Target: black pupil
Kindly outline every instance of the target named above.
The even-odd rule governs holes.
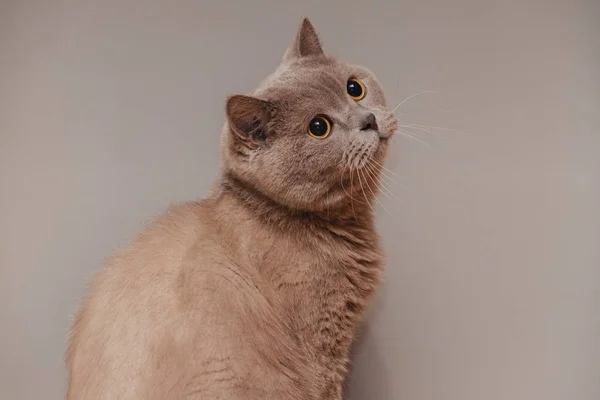
[[[362,88],[359,84],[359,83],[354,80],[348,80],[347,85],[347,92],[350,96],[355,97],[360,97],[362,94]]]
[[[321,136],[325,136],[328,132],[328,127],[326,122],[324,119],[320,117],[316,117],[311,120],[310,125],[310,132],[314,135],[319,137]]]

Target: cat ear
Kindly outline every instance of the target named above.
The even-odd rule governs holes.
[[[318,36],[315,29],[311,23],[307,18],[303,18],[302,20],[292,47],[289,48],[284,57],[285,62],[291,60],[298,58],[312,56],[322,56],[324,53]]]
[[[235,95],[227,98],[226,109],[226,113],[228,122],[230,129],[235,135],[237,139],[247,146],[253,148],[257,148],[261,142],[266,139],[268,132],[268,121],[269,123],[272,108],[270,103],[253,97],[242,95]]]

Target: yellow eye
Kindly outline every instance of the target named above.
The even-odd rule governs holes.
[[[362,81],[356,78],[352,78],[347,81],[347,92],[353,100],[358,101],[364,98],[366,91],[365,87]]]
[[[314,138],[323,139],[330,135],[331,129],[331,123],[326,116],[321,115],[313,118],[310,122],[308,128],[308,134]]]

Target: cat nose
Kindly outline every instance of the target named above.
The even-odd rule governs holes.
[[[361,129],[361,131],[370,130],[378,131],[378,126],[377,124],[375,115],[373,113],[369,113],[363,121]]]

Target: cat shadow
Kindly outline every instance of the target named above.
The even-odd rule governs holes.
[[[378,303],[382,301],[382,296],[378,296],[375,300],[372,309],[364,323],[360,326],[357,332],[355,341],[351,350],[351,363],[349,376],[345,383],[344,390],[344,400],[383,399],[393,398],[389,396],[391,390],[388,373],[384,360],[385,356],[375,335],[372,327],[373,321],[377,319],[376,315],[381,308]]]

